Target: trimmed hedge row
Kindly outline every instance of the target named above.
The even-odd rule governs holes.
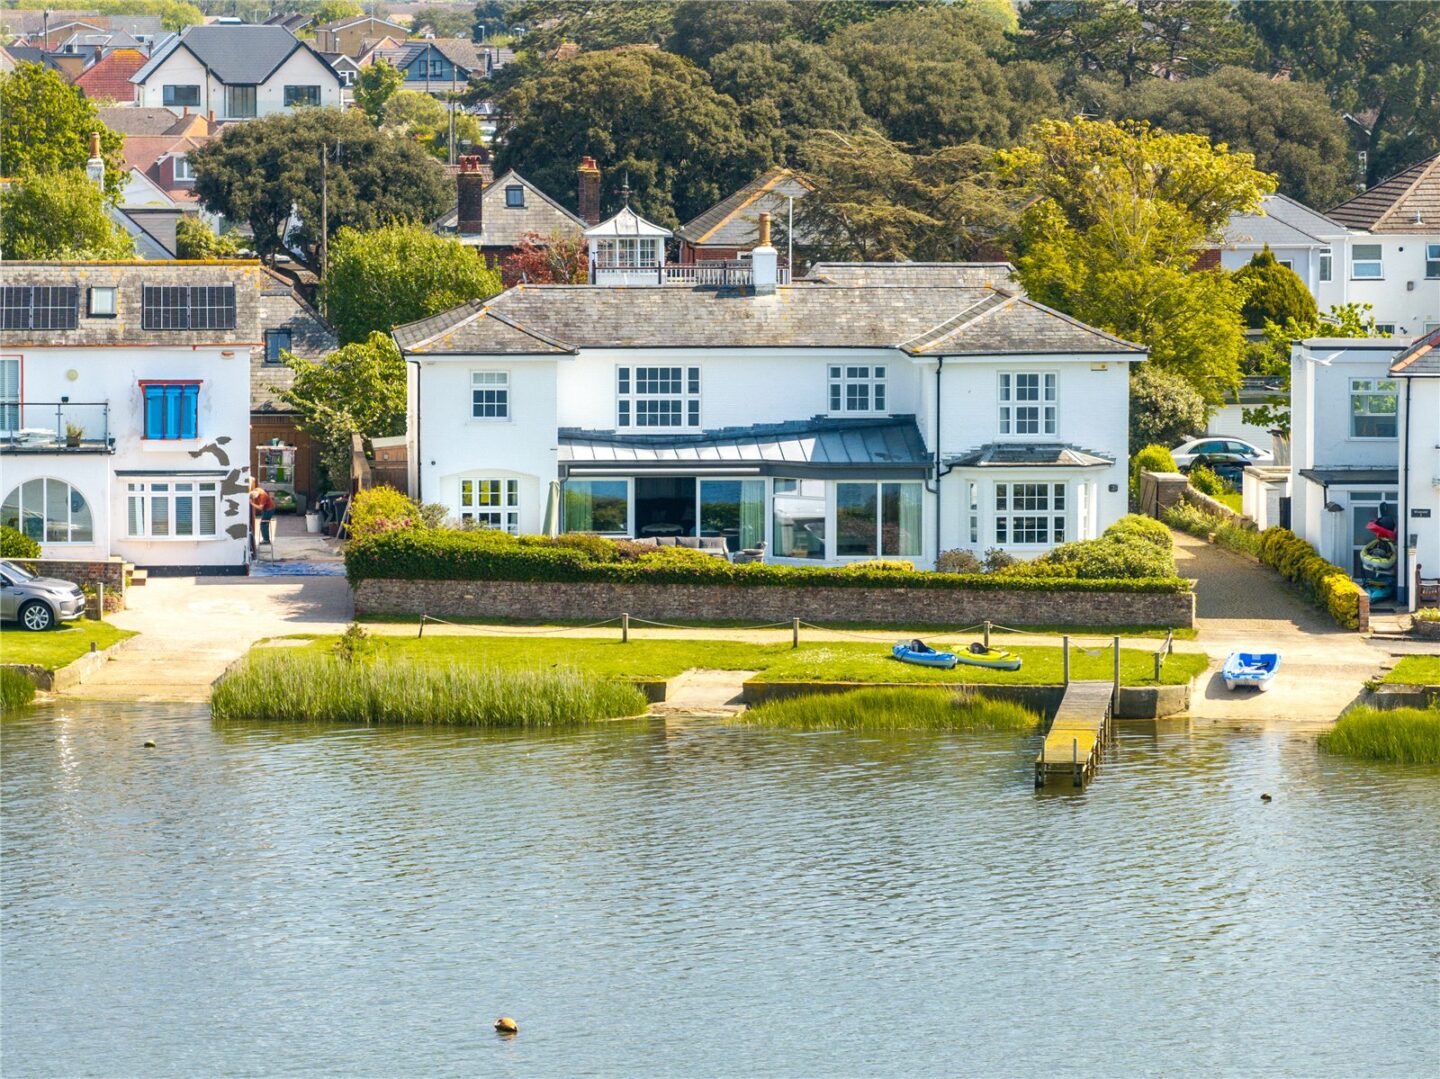
[[[1343,569],[1323,559],[1314,547],[1286,528],[1272,527],[1261,533],[1258,556],[1261,562],[1275,569],[1283,576],[1298,585],[1341,626],[1351,629],[1359,629],[1359,603],[1365,593]]]
[[[349,543],[346,553],[347,576],[353,586],[367,579],[431,580],[501,580],[580,583],[591,582],[753,586],[952,589],[979,591],[1050,591],[1188,593],[1191,583],[1175,576],[1119,579],[1078,579],[1072,576],[1015,576],[1004,574],[952,574],[856,564],[845,568],[799,567],[758,563],[736,564],[685,548],[641,548],[592,536],[516,537],[497,531],[462,531],[431,529],[404,529],[358,538]]]

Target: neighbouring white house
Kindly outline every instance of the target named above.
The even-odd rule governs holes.
[[[893,556],[931,567],[939,550],[1000,548],[1030,558],[1065,542],[1094,537],[1126,511],[1129,370],[1146,351],[993,284],[995,267],[931,266],[920,276],[904,265],[858,265],[842,285],[824,277],[779,284],[777,255],[762,224],[763,243],[753,251],[747,280],[724,287],[647,284],[519,287],[394,330],[409,370],[408,461],[412,496],[446,505],[456,519],[522,534],[554,528],[620,537],[722,537],[729,552],[765,550],[766,561],[806,566]]]
[[[1264,197],[1260,213],[1233,215],[1228,224],[1224,243],[1218,252],[1219,266],[1232,270],[1240,268],[1267,245],[1280,263],[1293,269],[1310,290],[1322,314],[1334,306],[1352,303],[1368,304],[1381,332],[1402,336],[1419,336],[1440,325],[1440,154],[1378,184],[1324,215],[1281,194]]]
[[[191,27],[159,44],[146,64],[130,78],[136,89],[135,105],[164,107],[181,116],[185,110],[212,116],[221,121],[244,120],[301,107],[342,106],[342,79],[316,50],[283,27],[276,25],[215,24]]]
[[[244,573],[248,562],[248,501],[252,349],[263,346],[261,293],[271,282],[257,262],[228,261],[203,263],[6,263],[0,310],[0,521],[40,541],[45,557],[83,559],[117,556],[157,573]]]
[[[1394,357],[1388,374],[1395,380],[1398,402],[1400,519],[1403,544],[1400,582],[1407,590],[1408,609],[1414,610],[1418,605],[1421,581],[1431,591],[1440,591],[1440,328],[1413,343]]]

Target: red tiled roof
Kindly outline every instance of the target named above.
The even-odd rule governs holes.
[[[121,48],[113,50],[79,75],[73,83],[91,100],[108,100],[125,103],[135,101],[135,87],[129,80],[146,62],[146,56],[138,49]]]
[[[164,183],[159,165],[161,159],[170,153],[186,153],[206,145],[213,136],[131,136],[127,137],[122,148],[122,152],[127,169],[137,170],[177,202],[197,202],[198,198],[191,184],[168,186]]]

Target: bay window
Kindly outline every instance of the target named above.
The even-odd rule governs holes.
[[[1062,483],[995,483],[995,514],[994,537],[997,546],[1053,545],[1066,542],[1066,485]]]
[[[673,366],[617,367],[617,428],[699,428],[701,424],[700,401],[700,368]]]
[[[564,483],[564,530],[610,534],[628,534],[629,522],[629,485],[627,480],[572,480]]]
[[[821,480],[775,479],[772,500],[774,553],[777,557],[822,560],[826,557],[826,501],[825,482]]]
[[[210,539],[218,537],[219,495],[219,482],[178,478],[127,483],[127,533],[131,538],[152,539]]]
[[[921,484],[906,482],[837,482],[836,487],[836,557],[918,556],[921,552]]]
[[[513,535],[519,532],[518,516],[519,504],[518,481],[513,479],[489,479],[468,478],[460,480],[460,517],[463,522],[478,527],[505,531]]]
[[[882,412],[886,410],[886,369],[885,365],[847,364],[828,365],[828,389],[829,411],[833,413]]]
[[[1023,436],[1055,435],[1058,428],[1058,375],[1053,372],[1002,372],[999,376],[999,434]]]

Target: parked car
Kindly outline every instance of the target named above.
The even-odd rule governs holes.
[[[1273,454],[1246,441],[1227,437],[1206,436],[1187,440],[1171,450],[1171,455],[1182,472],[1198,456],[1214,457],[1228,455],[1243,457],[1249,464],[1274,464]]]
[[[1244,469],[1253,463],[1249,458],[1238,454],[1217,453],[1196,455],[1189,463],[1179,466],[1181,472],[1187,474],[1195,467],[1200,466],[1206,467],[1238,490],[1242,485]]]
[[[63,622],[80,618],[85,610],[85,597],[80,587],[69,581],[37,576],[10,561],[0,561],[0,620],[15,621],[26,630],[41,631],[50,629]]]

